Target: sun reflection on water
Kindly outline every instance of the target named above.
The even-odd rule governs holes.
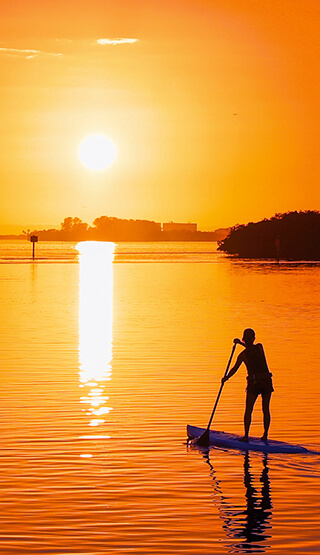
[[[106,405],[108,398],[105,394],[105,382],[111,379],[113,308],[113,275],[114,243],[98,242],[83,242],[76,245],[79,253],[80,274],[79,305],[79,373],[80,387],[84,388],[84,392],[79,401],[87,406],[85,410],[90,419],[89,426],[97,427],[105,423],[104,417],[113,409]],[[89,435],[81,437],[93,439],[101,437]]]

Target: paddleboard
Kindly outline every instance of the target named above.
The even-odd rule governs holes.
[[[287,443],[285,442],[274,440],[268,440],[267,443],[256,437],[249,437],[249,442],[244,442],[240,441],[242,436],[236,434],[228,433],[220,431],[210,430],[209,441],[210,445],[215,446],[234,449],[238,449],[244,451],[259,451],[265,453],[290,453],[294,454],[301,453],[309,453],[308,449],[300,445]],[[205,432],[205,428],[198,427],[187,425],[187,435],[190,440],[195,440],[201,436]]]

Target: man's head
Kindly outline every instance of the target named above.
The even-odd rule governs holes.
[[[248,328],[244,330],[242,339],[246,345],[252,345],[255,339],[255,333],[253,329],[249,328]]]

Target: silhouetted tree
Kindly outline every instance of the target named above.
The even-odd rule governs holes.
[[[265,219],[256,223],[251,222],[246,225],[237,225],[231,228],[230,232],[225,239],[219,242],[218,250],[244,258],[281,258],[287,260],[320,260],[320,213],[317,211],[295,211],[276,215],[270,219]]]
[[[75,217],[66,217],[61,224],[61,236],[62,240],[73,240],[73,241],[86,239],[87,232],[89,227],[87,223],[82,222],[81,218]]]
[[[159,240],[161,233],[161,225],[153,221],[141,220],[129,220],[116,218],[112,217],[102,216],[93,220],[93,233],[95,237],[102,240],[121,241],[142,241]]]

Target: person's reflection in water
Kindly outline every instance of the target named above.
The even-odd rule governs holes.
[[[264,455],[262,461],[263,466],[260,478],[262,485],[260,496],[253,484],[253,476],[251,472],[249,453],[247,451],[244,456],[244,478],[246,505],[245,511],[232,506],[222,492],[221,483],[217,478],[213,467],[209,457],[209,451],[204,456],[211,469],[211,475],[214,481],[214,488],[217,495],[220,515],[224,523],[223,527],[228,537],[243,540],[232,545],[229,551],[230,554],[253,553],[265,553],[268,547],[265,543],[267,539],[271,537],[270,532],[271,528],[272,508],[272,503],[270,491],[270,486],[268,462],[268,455]]]
[[[270,483],[268,474],[269,470],[267,464],[267,454],[263,458],[263,467],[260,479],[262,486],[260,499],[257,491],[253,485],[253,478],[250,469],[249,453],[247,451],[244,458],[244,484],[246,488],[246,492],[247,508],[242,514],[245,518],[243,525],[236,532],[234,537],[243,538],[245,542],[233,547],[237,548],[235,552],[246,553],[257,549],[257,543],[270,537],[267,532],[271,527],[270,520],[272,516],[272,505],[270,493]],[[260,546],[260,552],[264,549]],[[240,523],[243,520],[239,519]]]

